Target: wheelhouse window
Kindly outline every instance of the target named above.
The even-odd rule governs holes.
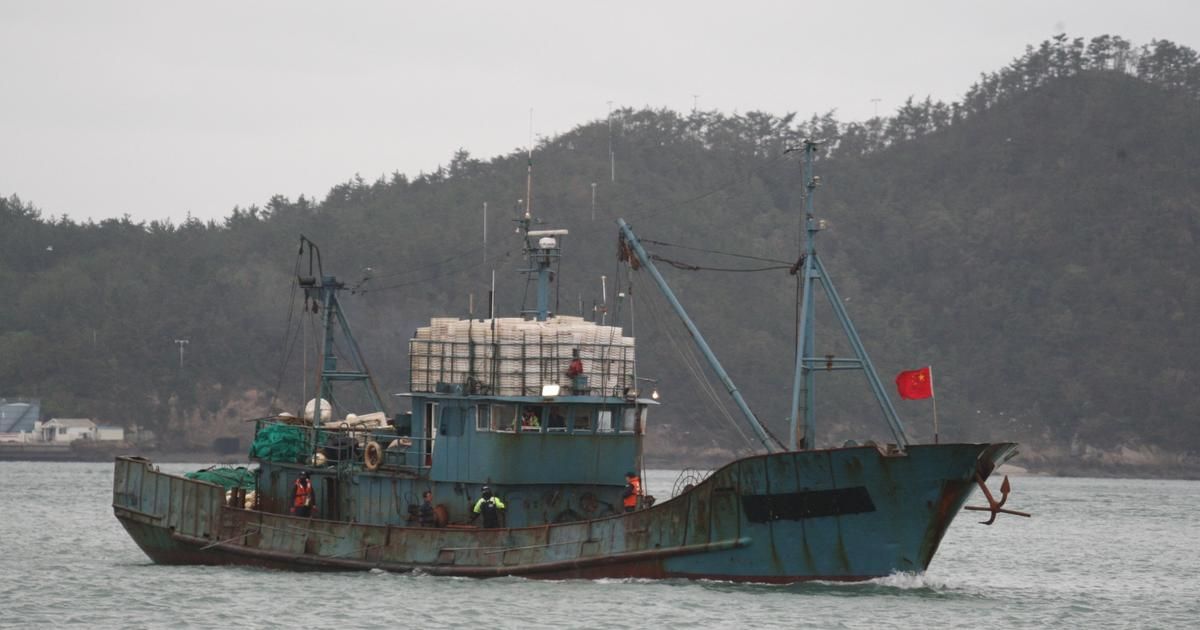
[[[565,432],[567,429],[567,418],[569,414],[569,410],[566,406],[560,405],[553,405],[549,407],[547,422],[547,431],[552,432]]]
[[[475,410],[476,416],[476,425],[477,431],[487,431],[492,429],[491,422],[491,407],[487,405],[478,405]]]
[[[637,409],[633,407],[623,408],[621,432],[626,432],[631,433],[635,431],[637,420]]]
[[[544,413],[545,409],[540,405],[527,405],[522,408],[520,422],[521,430],[526,431],[535,432],[540,431],[542,424],[545,419]]]
[[[597,412],[597,432],[602,433],[609,433],[613,432],[612,410],[605,409]]]
[[[590,432],[592,428],[591,423],[594,409],[588,407],[576,407],[573,419],[573,432]]]
[[[495,431],[511,432],[515,430],[517,415],[517,405],[495,404],[491,406],[491,420]]]

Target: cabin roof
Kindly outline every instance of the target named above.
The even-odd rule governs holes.
[[[52,424],[57,427],[70,428],[94,428],[95,424],[92,420],[84,418],[53,418],[45,423],[43,426],[48,426]]]

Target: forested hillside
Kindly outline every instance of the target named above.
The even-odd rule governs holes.
[[[786,433],[796,310],[795,279],[785,267],[796,259],[802,190],[797,147],[806,136],[823,140],[815,205],[830,227],[819,236],[818,248],[885,382],[900,369],[934,366],[943,439],[1019,439],[1035,461],[1120,450],[1157,450],[1174,462],[1200,454],[1200,368],[1194,323],[1200,302],[1200,68],[1195,51],[1163,40],[1138,47],[1111,35],[1086,41],[1058,36],[981,79],[956,103],[911,100],[890,117],[852,123],[823,116],[620,110],[536,146],[533,212],[549,226],[571,229],[559,278],[558,311],[591,315],[606,275],[611,317],[637,334],[643,376],[657,378],[666,403],[654,415],[650,453],[684,460],[745,449],[747,444],[694,375],[687,337],[643,272],[622,271],[616,260],[615,217],[625,217],[663,262],[664,272],[761,418],[780,436]],[[522,150],[482,161],[463,150],[445,166],[416,177],[353,178],[318,199],[276,197],[263,207],[237,208],[222,223],[142,224],[125,219],[82,223],[42,214],[15,194],[0,201],[0,394],[41,398],[46,416],[85,416],[185,435],[196,444],[246,429],[239,419],[271,404],[288,409],[300,404],[305,320],[292,286],[300,233],[320,244],[324,267],[355,290],[343,300],[372,367],[385,391],[406,390],[406,339],[431,316],[466,315],[470,296],[482,305],[495,268],[499,313],[517,311],[526,289],[513,221],[525,189],[526,156]],[[821,375],[819,443],[889,437],[857,374]],[[898,403],[913,436],[931,438],[931,408],[926,401]],[[824,308],[817,353],[845,353]],[[483,204],[488,204],[486,249],[483,245]],[[182,366],[176,339],[188,339]],[[731,257],[717,252],[748,255],[780,262]],[[691,266],[742,271],[684,270]]]

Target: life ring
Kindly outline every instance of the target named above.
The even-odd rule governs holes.
[[[372,471],[377,470],[382,463],[383,455],[383,450],[380,444],[375,441],[368,441],[364,450],[363,459],[364,465],[367,470]]]

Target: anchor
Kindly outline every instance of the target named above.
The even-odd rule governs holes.
[[[981,521],[980,524],[989,525],[993,524],[998,514],[1002,513],[1029,518],[1032,514],[1024,512],[1003,508],[1011,491],[1011,486],[1007,475],[1005,476],[1000,489],[1002,496],[1000,500],[996,501],[982,477],[977,473],[975,477],[975,481],[981,489],[989,505],[985,506],[964,506],[967,510],[991,512],[991,517],[986,521]]]

